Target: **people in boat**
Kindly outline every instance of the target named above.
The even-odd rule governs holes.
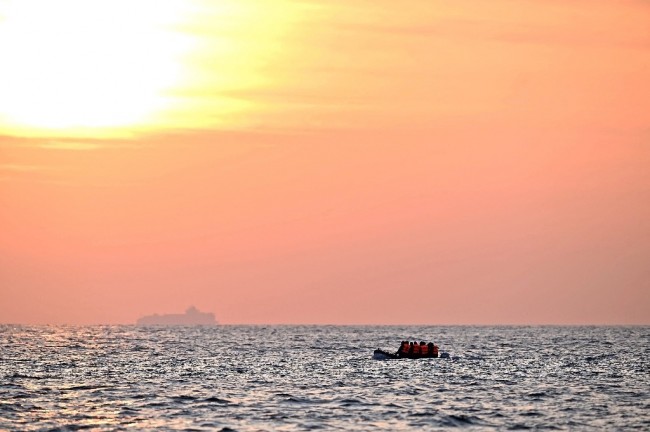
[[[398,356],[401,357],[408,357],[409,353],[409,345],[408,341],[402,341],[400,345],[400,347],[397,353]]]
[[[419,345],[416,340],[414,343],[413,341],[413,358],[420,358],[421,356],[420,345]]]
[[[432,342],[427,343],[424,341],[420,341],[419,343],[416,341],[408,342],[410,341],[402,341],[398,350],[396,354],[400,357],[415,359],[413,358],[425,358],[438,357],[438,347]]]

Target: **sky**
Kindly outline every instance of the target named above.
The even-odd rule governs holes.
[[[190,305],[213,313],[224,324],[650,324],[650,4],[646,1],[561,0],[350,1],[153,0],[7,0],[0,2],[0,323],[51,324],[128,324],[145,314],[182,312]]]

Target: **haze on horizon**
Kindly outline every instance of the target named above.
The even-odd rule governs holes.
[[[399,4],[382,0],[256,2],[252,1],[9,0],[0,9],[0,323],[54,324],[133,323],[143,314],[181,312],[190,304],[217,315],[221,323],[442,324],[650,324],[650,3],[642,1],[520,0],[407,1]]]

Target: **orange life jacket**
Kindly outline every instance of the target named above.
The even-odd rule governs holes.
[[[403,343],[400,349],[400,353],[404,354],[408,354],[409,350],[409,344],[407,343]]]
[[[438,357],[438,346],[434,345],[433,350],[433,355],[434,357]]]
[[[420,345],[418,344],[414,344],[413,347],[413,355],[418,356],[420,355]]]
[[[429,350],[427,345],[420,345],[421,354],[423,357],[427,357],[429,354]]]

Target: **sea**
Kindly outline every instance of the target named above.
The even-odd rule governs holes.
[[[212,431],[404,430],[650,430],[650,326],[292,326],[137,327],[133,326],[33,326],[1,325],[0,330],[0,430],[159,430]],[[373,360],[374,348],[396,351],[401,340],[432,341],[451,358],[408,360]]]

